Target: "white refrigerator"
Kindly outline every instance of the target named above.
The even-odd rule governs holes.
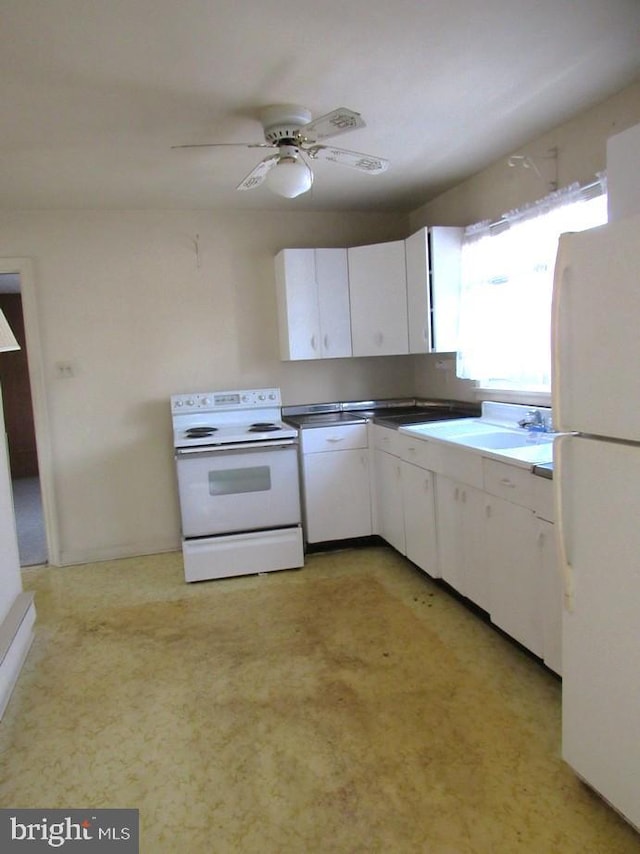
[[[564,577],[562,754],[568,765],[631,823],[640,829],[640,215],[587,231],[561,236],[556,266],[553,305],[553,405],[555,430],[576,433],[556,440],[554,477],[559,550]]]

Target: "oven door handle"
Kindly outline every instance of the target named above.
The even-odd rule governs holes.
[[[264,449],[275,450],[282,450],[297,446],[297,439],[293,438],[291,439],[284,439],[276,442],[264,441],[241,443],[211,446],[201,446],[194,448],[180,448],[176,449],[176,456],[211,455],[217,455],[225,453],[248,453]]]

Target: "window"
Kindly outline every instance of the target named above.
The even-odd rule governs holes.
[[[484,388],[524,391],[549,392],[551,379],[550,338],[551,303],[554,267],[559,235],[567,231],[579,231],[605,223],[607,219],[606,195],[600,182],[587,188],[571,187],[554,193],[528,208],[508,214],[497,224],[481,223],[466,230],[462,250],[462,283],[459,326],[458,376],[476,380]]]

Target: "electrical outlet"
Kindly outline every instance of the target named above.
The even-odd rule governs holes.
[[[61,379],[70,378],[74,377],[76,374],[75,365],[71,362],[55,362],[55,373],[56,377]]]

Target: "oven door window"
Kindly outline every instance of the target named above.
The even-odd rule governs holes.
[[[224,470],[210,470],[208,478],[209,484],[209,495],[214,496],[219,496],[268,491],[271,489],[271,472],[269,466],[264,465],[245,468],[232,468]]]

